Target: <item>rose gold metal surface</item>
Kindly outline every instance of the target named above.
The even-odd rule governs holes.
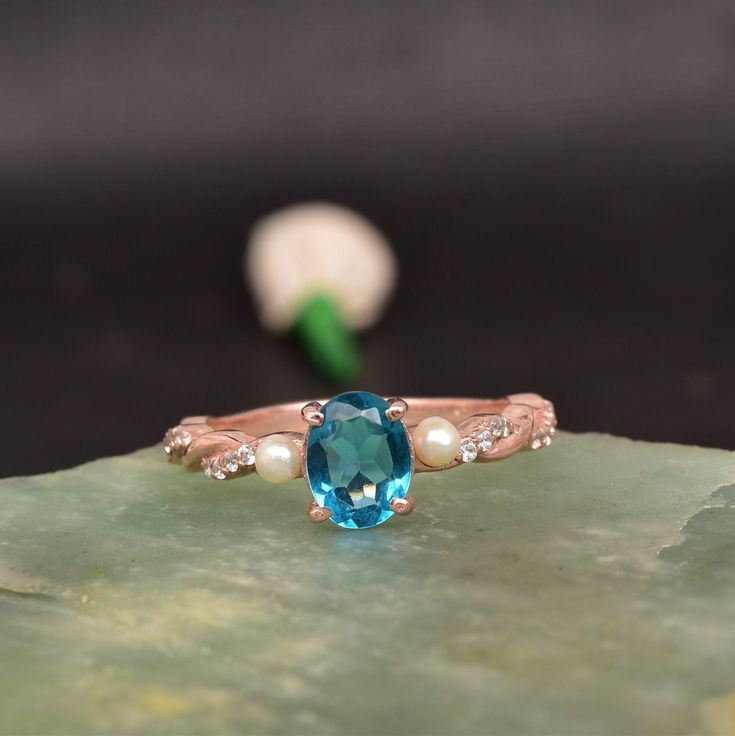
[[[408,406],[406,401],[400,398],[388,399],[389,406],[385,412],[387,418],[391,421],[395,421],[403,419],[405,417],[408,410]]]
[[[415,503],[411,495],[407,495],[403,498],[393,498],[390,503],[390,507],[397,515],[404,516],[408,515],[415,509]]]
[[[314,523],[320,523],[329,519],[332,514],[331,510],[325,507],[319,506],[316,501],[312,501],[308,509],[309,520]]]
[[[322,406],[318,401],[313,401],[304,405],[301,409],[301,414],[304,421],[308,426],[321,426],[324,422],[324,415],[322,411],[321,412]]]

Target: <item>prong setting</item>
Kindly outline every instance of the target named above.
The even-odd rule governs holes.
[[[389,405],[385,412],[387,418],[391,421],[395,421],[402,420],[405,416],[408,410],[408,406],[405,400],[398,398],[392,398],[388,400]]]
[[[314,523],[320,523],[326,521],[332,515],[332,511],[326,507],[320,506],[314,501],[312,501],[308,509],[309,520]]]
[[[316,401],[308,403],[302,407],[301,412],[302,417],[306,424],[310,426],[321,426],[324,422],[324,415],[322,411],[322,407],[320,403]]]
[[[411,495],[407,495],[402,498],[396,497],[391,500],[390,505],[391,509],[399,516],[407,516],[414,510],[415,504]]]

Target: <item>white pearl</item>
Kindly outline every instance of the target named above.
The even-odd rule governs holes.
[[[257,473],[265,480],[272,483],[284,483],[298,476],[300,469],[300,455],[297,446],[286,436],[278,434],[273,434],[262,439],[255,450],[255,464]]]
[[[439,467],[447,464],[455,458],[460,450],[460,435],[458,430],[451,422],[441,417],[435,416],[427,418],[420,422],[414,431],[413,440],[415,455],[426,465],[432,467]]]

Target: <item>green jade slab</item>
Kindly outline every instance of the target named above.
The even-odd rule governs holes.
[[[493,465],[470,465],[448,472],[416,476],[411,489],[418,505],[414,514],[362,532],[308,523],[305,511],[311,496],[302,479],[278,488],[253,477],[221,483],[165,463],[159,447],[57,473],[0,481],[0,730],[4,734],[606,734],[732,734],[735,727],[735,453],[561,432],[551,449],[521,455]]]

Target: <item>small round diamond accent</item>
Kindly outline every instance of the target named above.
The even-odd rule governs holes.
[[[192,441],[192,437],[188,430],[183,425],[177,425],[167,431],[163,439],[164,451],[169,457],[172,460],[178,459],[185,454]]]
[[[490,450],[492,446],[493,440],[492,432],[488,429],[483,429],[478,432],[476,436],[477,442],[477,447],[478,451],[482,452],[486,452]]]
[[[236,451],[238,461],[240,465],[247,467],[253,466],[255,463],[255,454],[251,445],[247,444],[243,444]]]
[[[178,425],[171,430],[172,437],[177,440],[183,444],[187,444],[191,442],[191,437],[189,433],[184,426]]]
[[[531,449],[535,450],[539,449],[543,447],[548,447],[551,443],[551,436],[546,431],[540,430],[535,432],[531,440],[530,445]]]
[[[547,401],[545,403],[542,417],[541,428],[535,431],[532,435],[529,441],[529,447],[534,450],[549,446],[556,432],[557,420],[552,403]]]
[[[211,461],[210,467],[210,477],[220,480],[226,479],[226,474],[222,468],[220,458],[216,458]]]
[[[231,450],[227,450],[223,456],[222,462],[226,471],[230,473],[236,473],[239,469],[239,464],[238,459],[235,454]]]
[[[460,449],[463,462],[467,463],[472,462],[477,458],[478,449],[475,443],[471,439],[467,438],[461,442]]]
[[[508,438],[513,431],[513,426],[511,421],[507,417],[501,416],[494,416],[490,422],[489,428],[493,437],[500,438]]]

